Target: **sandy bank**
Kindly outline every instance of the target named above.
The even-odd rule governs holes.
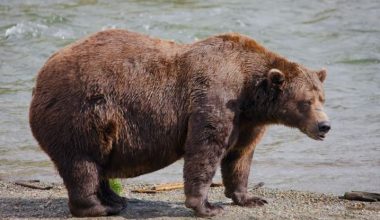
[[[212,219],[322,219],[380,219],[380,202],[372,203],[356,202],[338,199],[336,196],[316,193],[295,191],[288,191],[265,188],[261,188],[250,193],[266,198],[269,204],[263,207],[251,208],[244,208],[232,205],[231,200],[223,196],[223,187],[217,187],[211,189],[209,196],[210,201],[224,206],[225,213]],[[6,182],[0,180],[0,219],[9,218],[68,218],[72,217],[68,209],[66,189],[60,184],[52,184],[53,188],[49,190],[44,190],[32,189]],[[177,190],[153,194],[149,194],[131,193],[130,190],[141,187],[141,185],[125,185],[123,194],[130,198],[128,206],[124,211],[117,216],[108,217],[104,219],[145,219],[149,218],[164,219],[190,219],[194,218],[193,212],[184,206],[184,195],[182,190]]]

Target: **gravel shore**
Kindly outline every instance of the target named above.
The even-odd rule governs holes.
[[[333,195],[289,190],[290,191],[265,188],[261,188],[254,190],[250,190],[252,194],[265,198],[270,203],[263,207],[249,208],[243,208],[231,204],[231,200],[223,196],[223,187],[216,187],[211,189],[209,196],[210,201],[224,206],[225,212],[221,215],[217,216],[211,219],[237,219],[241,220],[246,219],[380,219],[380,202],[375,202],[371,203],[342,200]],[[66,188],[61,184],[53,184],[39,183],[39,185],[47,185],[53,187],[48,190],[32,189],[14,184],[9,182],[0,181],[0,219],[5,219],[26,218],[30,219],[37,218],[73,218],[68,210]],[[130,190],[145,187],[147,185],[125,184],[123,193],[129,198],[128,207],[117,216],[107,217],[101,219],[148,219],[152,218],[159,219],[191,219],[195,218],[192,211],[188,209],[184,206],[184,197],[183,190],[176,190],[151,194],[131,193]]]

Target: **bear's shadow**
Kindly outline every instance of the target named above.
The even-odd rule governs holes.
[[[122,212],[118,215],[128,219],[130,218],[133,219],[139,218],[138,219],[152,218],[159,217],[189,217],[194,216],[193,211],[189,209],[185,208],[184,203],[182,202],[169,202],[153,200],[129,199],[128,201],[127,208],[122,211]]]
[[[45,198],[41,199],[27,198],[0,198],[0,219],[7,218],[66,218],[71,216],[68,206],[67,202],[67,198]]]
[[[27,217],[48,218],[65,218],[72,217],[68,208],[67,198],[36,199],[30,198],[0,198],[2,204],[0,206],[1,207],[0,218],[23,218]],[[149,200],[133,199],[129,199],[127,206],[123,211],[116,216],[122,217],[128,219],[141,219],[163,217],[189,217],[194,216],[192,210],[186,208],[182,202],[170,202]]]

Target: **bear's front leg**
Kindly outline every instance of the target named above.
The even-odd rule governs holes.
[[[223,208],[209,203],[207,197],[209,188],[218,166],[225,151],[225,139],[232,129],[224,125],[229,123],[224,123],[213,116],[209,116],[201,113],[199,114],[194,114],[190,117],[188,134],[185,146],[184,163],[184,176],[186,201],[185,203],[186,207],[194,209],[196,215],[202,217],[207,217],[214,216],[222,212]]]
[[[267,201],[258,197],[249,196],[247,192],[248,179],[254,150],[256,146],[261,139],[266,130],[265,127],[252,127],[250,126],[245,128],[240,131],[238,141],[234,147],[227,154],[222,161],[222,172],[223,182],[225,186],[225,194],[227,197],[232,199],[234,203],[240,206],[254,207],[255,206],[261,206],[267,203]]]

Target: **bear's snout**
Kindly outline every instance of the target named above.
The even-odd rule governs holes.
[[[328,121],[325,121],[321,122],[318,124],[319,132],[324,133],[328,133],[328,132],[331,128],[330,122]]]
[[[319,134],[319,138],[323,138],[321,139],[325,138],[325,134],[327,134],[331,128],[331,125],[329,121],[321,121],[323,122],[319,122],[318,125]]]

